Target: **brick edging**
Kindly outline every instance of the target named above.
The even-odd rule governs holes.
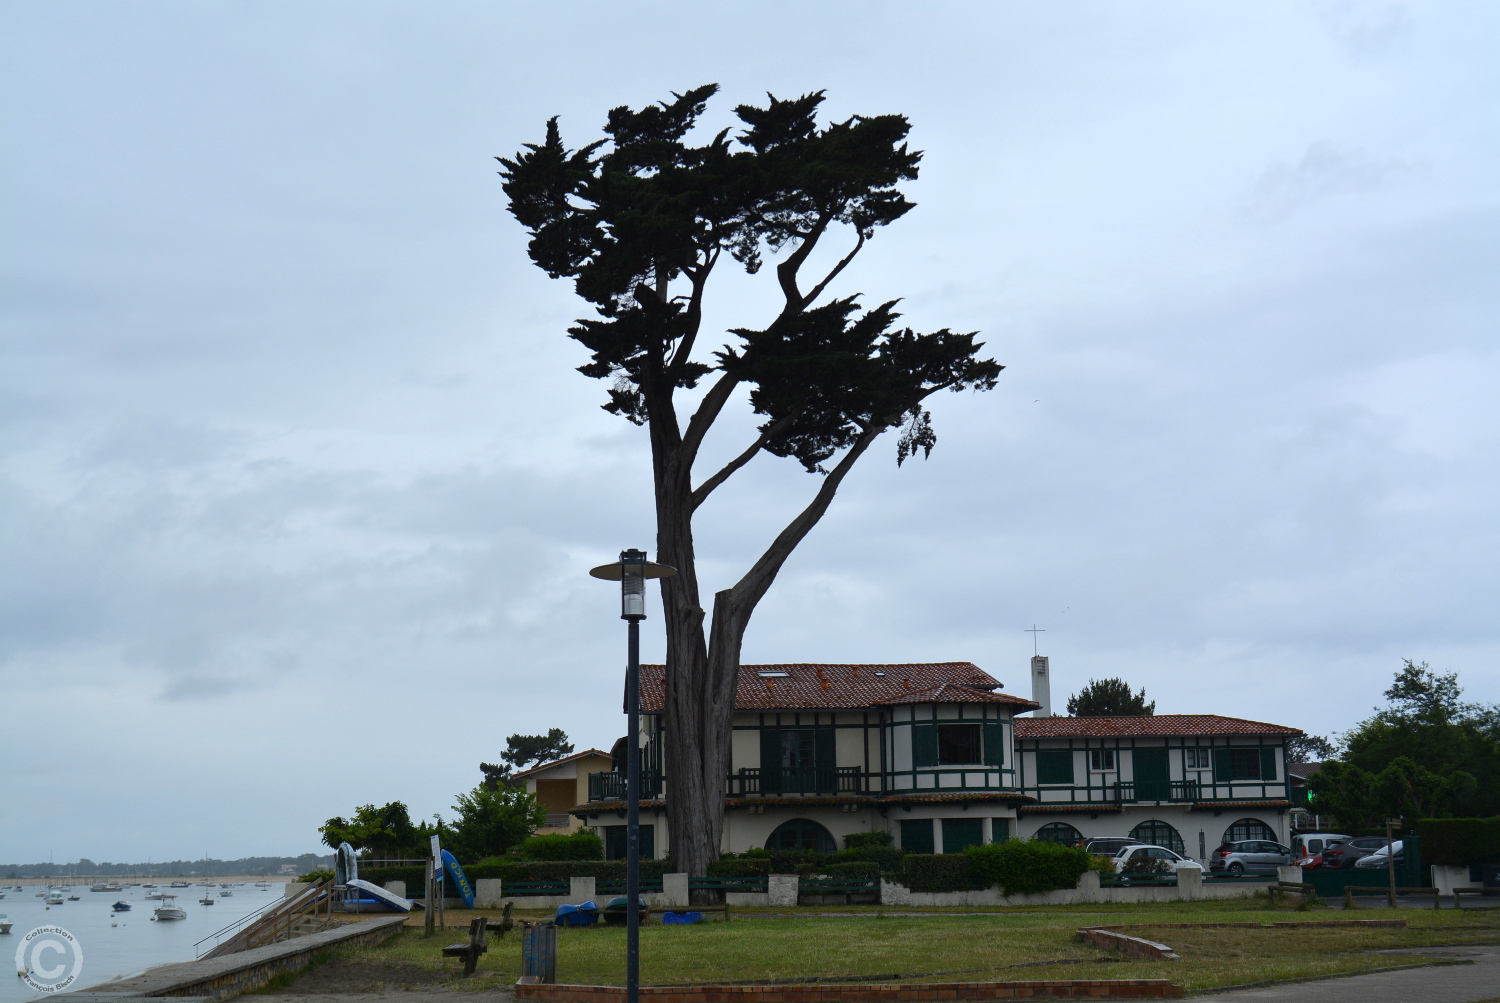
[[[717,985],[666,987],[639,987],[640,996],[655,1003],[864,1003],[869,1000],[884,1003],[1010,999],[1182,998],[1184,987],[1165,979],[1107,979],[1099,980],[1047,980],[1000,982],[839,985],[809,984],[773,986]],[[540,1003],[617,1003],[625,997],[623,986],[542,984],[525,977],[515,985],[515,998]]]

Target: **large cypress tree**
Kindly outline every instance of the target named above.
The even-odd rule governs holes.
[[[894,299],[863,309],[855,295],[822,298],[875,233],[913,208],[896,185],[916,178],[921,154],[907,147],[908,122],[902,115],[858,116],[820,126],[821,93],[735,108],[741,131],[723,130],[698,146],[687,141],[716,86],[707,85],[638,110],[622,106],[609,111],[603,138],[574,151],[564,146],[556,118],[548,122],[545,139],[500,162],[512,214],[531,233],[530,256],[550,277],[568,277],[596,313],[568,330],[593,356],[580,373],[611,382],[605,409],[648,429],[652,455],[659,560],[680,570],[662,583],[667,662],[666,735],[672,856],[680,868],[701,875],[719,854],[732,713],[742,638],[752,613],[790,554],[824,514],[848,471],[881,433],[898,428],[897,461],[932,450],[935,438],[925,400],[940,390],[991,389],[1002,367],[981,357],[974,334],[898,328]],[[693,516],[717,488],[761,452],[795,459],[820,478],[810,500],[734,584],[714,594],[711,614],[703,609],[695,563]],[[725,255],[755,275],[770,252],[781,305],[758,325],[732,329],[730,342],[706,354],[699,342],[708,280]],[[761,421],[757,434],[723,468],[695,478],[694,466],[707,435],[741,384]],[[841,239],[837,262],[809,279],[802,273],[816,247]],[[687,418],[678,413],[679,392],[705,387]]]

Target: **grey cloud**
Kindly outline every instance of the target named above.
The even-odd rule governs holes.
[[[1271,222],[1284,220],[1309,204],[1335,196],[1376,192],[1425,173],[1424,165],[1393,157],[1372,157],[1359,150],[1327,141],[1312,143],[1296,163],[1280,161],[1268,168],[1255,185],[1247,207],[1249,217]]]

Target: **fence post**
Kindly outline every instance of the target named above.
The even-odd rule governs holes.
[[[1352,887],[1346,885],[1345,890],[1345,910],[1355,909],[1354,897]]]
[[[435,922],[434,881],[434,868],[432,860],[429,856],[426,863],[425,874],[426,898],[425,896],[424,937],[429,937],[433,935]]]

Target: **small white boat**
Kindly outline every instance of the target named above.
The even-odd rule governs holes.
[[[200,904],[207,906],[216,904],[216,900],[209,894],[205,893],[204,897],[199,900]]]
[[[61,905],[65,903],[67,899],[60,891],[48,892],[44,899],[47,906],[57,905]]]
[[[163,904],[154,910],[154,919],[162,921],[186,920],[187,912],[174,904],[176,896],[172,895],[163,895]]]
[[[12,922],[8,920],[5,914],[0,914],[0,935],[6,935],[10,934],[12,927]]]
[[[233,894],[233,892],[229,890],[223,890],[219,892],[220,897],[231,897]]]
[[[185,881],[174,881],[170,883],[170,887],[175,888],[186,888],[191,886],[189,882]]]
[[[153,900],[162,900],[175,897],[163,892],[157,891],[146,893],[145,898],[147,901]]]

